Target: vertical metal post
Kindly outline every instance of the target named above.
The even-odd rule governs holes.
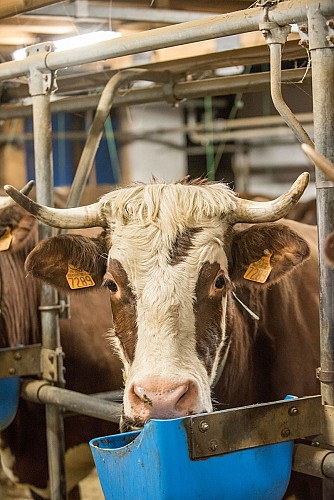
[[[330,39],[326,20],[321,13],[320,1],[318,6],[309,7],[308,20],[309,40],[312,64],[312,81],[315,147],[321,153],[334,162],[334,46]],[[328,180],[320,170],[316,169],[317,214],[318,218],[319,253],[320,283],[320,331],[321,367],[319,374],[323,404],[334,405],[334,271],[325,265],[323,249],[325,237],[334,229],[334,183]],[[334,498],[334,482],[330,479],[323,479],[323,499],[329,500]]]
[[[53,206],[53,169],[52,154],[50,101],[49,96],[52,85],[52,74],[45,69],[41,61],[41,67],[32,67],[30,74],[29,86],[32,97],[33,115],[34,144],[36,186],[36,195],[38,203]],[[66,500],[66,487],[64,457],[65,453],[63,420],[61,407],[54,405],[46,404],[46,431],[51,500]],[[55,351],[61,355],[60,335],[57,309],[52,308],[57,302],[57,295],[55,290],[48,285],[43,285],[41,292],[41,316],[42,344],[46,359],[53,359],[57,369],[49,373],[44,366],[43,371],[43,377],[55,382],[62,381],[62,371],[59,367],[58,357],[48,351]],[[40,44],[29,48],[29,54],[50,52],[50,44]],[[39,230],[40,240],[52,236],[52,228],[41,223]],[[43,353],[42,355],[42,368],[43,366]]]

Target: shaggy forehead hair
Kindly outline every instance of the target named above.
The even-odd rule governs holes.
[[[100,201],[105,219],[120,222],[124,224],[131,222],[144,223],[153,222],[165,224],[171,224],[179,229],[185,227],[207,221],[213,218],[221,218],[234,211],[236,204],[236,195],[226,184],[220,183],[203,183],[186,184],[180,183],[175,184],[157,183],[137,186],[116,190],[103,196]]]

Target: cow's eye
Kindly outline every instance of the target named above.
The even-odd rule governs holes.
[[[105,285],[111,292],[116,293],[118,289],[117,285],[114,281],[109,279],[105,283]]]
[[[215,288],[218,289],[222,289],[225,285],[225,277],[222,275],[221,275],[216,279],[215,284]]]

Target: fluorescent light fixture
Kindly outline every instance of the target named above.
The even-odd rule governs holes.
[[[55,45],[55,51],[62,51],[82,47],[86,47],[100,42],[109,40],[120,37],[121,35],[120,33],[112,31],[98,31],[96,32],[88,33],[51,42]],[[12,55],[14,60],[20,60],[25,59],[26,55],[26,48],[16,50]]]

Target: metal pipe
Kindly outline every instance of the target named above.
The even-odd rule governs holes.
[[[44,75],[33,68],[30,74],[30,89],[32,96],[34,139],[35,170],[36,180],[36,198],[39,203],[53,206],[53,174],[51,128],[51,114],[49,96],[45,91],[45,82]],[[67,499],[64,456],[65,449],[63,419],[60,409],[54,406],[46,405],[46,432],[51,499],[56,500]],[[43,349],[61,352],[60,333],[59,329],[58,314],[56,310],[48,307],[57,303],[57,293],[50,285],[43,284],[41,288],[41,297],[40,302],[42,307],[47,308],[40,311],[41,317],[42,345]],[[53,380],[63,382],[61,364],[62,358],[58,357]],[[41,239],[52,235],[52,228],[39,224],[39,235]]]
[[[25,12],[29,11],[33,8],[41,7],[60,2],[62,0],[34,0],[32,6],[32,2],[28,2],[25,0],[8,0],[5,2],[1,3],[0,8],[0,19],[16,15]]]
[[[212,17],[212,13],[195,11],[194,12],[178,10],[153,8],[149,9],[145,8],[128,8],[113,6],[111,10],[109,5],[102,5],[92,2],[86,5],[82,12],[78,12],[77,4],[73,3],[66,4],[66,8],[62,5],[55,5],[50,7],[42,8],[29,12],[29,15],[36,16],[47,16],[64,17],[67,22],[69,17],[75,18],[80,18],[81,22],[91,18],[96,19],[129,21],[134,22],[157,23],[174,24],[204,18]]]
[[[0,67],[0,80],[17,77],[27,74],[31,64],[45,66],[44,58],[48,68],[53,71],[61,68],[93,62],[100,60],[128,55],[205,40],[252,31],[257,31],[263,16],[263,7],[257,7],[212,17],[207,19],[187,22],[180,24],[155,29],[144,32],[129,35],[109,41],[101,42],[91,46],[89,51],[84,51],[80,48],[66,51],[50,52],[45,58],[37,55],[31,56],[21,61],[13,61],[2,63]],[[270,12],[271,20],[279,25],[283,25],[300,22],[306,20],[307,10],[310,6],[318,4],[319,0],[290,0],[288,9],[285,2],[278,3]],[[326,17],[334,14],[334,5],[332,0],[322,0],[320,9]]]
[[[323,401],[324,405],[334,405],[334,270],[327,266],[324,259],[324,242],[327,235],[334,230],[334,183],[328,180],[320,170],[316,168],[316,190],[318,225],[320,288],[320,362],[321,366],[319,376]],[[312,76],[313,109],[314,115],[314,137],[316,149],[333,163],[334,161],[334,146],[333,141],[334,119],[334,90],[333,86],[334,72],[334,47],[327,38],[328,34],[328,26],[319,6],[310,6],[308,14],[308,22],[309,40],[313,71]],[[328,500],[334,498],[334,481],[323,479],[323,499]]]
[[[21,396],[25,399],[38,403],[50,405],[60,410],[62,408],[69,411],[112,422],[119,423],[122,409],[122,404],[107,400],[94,395],[88,395],[50,385],[44,381],[34,380],[26,380],[22,382],[21,392]]]
[[[271,74],[270,83],[272,100],[275,107],[284,120],[294,133],[298,140],[302,143],[306,143],[313,146],[313,143],[309,136],[286,103],[283,98],[281,90],[281,61],[282,43],[273,43],[269,42],[270,54],[270,69],[271,67],[270,76]]]
[[[324,405],[334,405],[334,270],[327,266],[324,259],[324,242],[326,237],[334,228],[334,183],[326,178],[325,174],[316,168],[316,190],[318,225],[320,288],[320,361],[321,365],[319,376],[323,401]],[[334,47],[330,40],[327,24],[319,5],[310,5],[308,13],[308,22],[309,44],[313,69],[312,76],[313,109],[314,115],[314,130],[315,148],[333,163],[334,161],[334,90],[333,86],[334,72]],[[334,481],[323,479],[323,496],[324,500],[334,499]]]
[[[316,181],[317,209],[319,217],[318,223],[320,266],[320,288],[321,314],[320,318],[321,334],[321,372],[332,374],[332,381],[322,381],[321,387],[324,403],[334,405],[334,339],[333,335],[334,329],[334,271],[327,266],[323,259],[323,249],[325,237],[334,230],[334,183],[328,180],[324,173],[316,168]],[[334,48],[326,46],[328,42],[324,36],[322,43],[317,40],[319,33],[323,33],[326,24],[325,20],[318,11],[310,11],[309,18],[310,47],[312,55],[312,63],[313,67],[312,80],[314,123],[314,133],[316,149],[332,162],[334,162],[334,89],[332,84],[334,76]]]
[[[288,130],[281,116],[274,115],[244,118],[222,119],[215,119],[213,123],[213,134],[222,134],[236,130],[237,134],[253,130],[258,131],[262,129],[261,133],[266,134],[266,130],[270,136],[271,127],[278,127],[284,131]],[[206,126],[201,122],[171,127],[167,126],[155,127],[153,129],[138,133],[134,132],[114,131],[113,134],[118,140],[126,140],[148,138],[154,135],[169,133],[175,133],[204,132]],[[0,143],[23,143],[24,141],[33,140],[33,132],[21,132],[19,133],[0,133]],[[83,130],[79,131],[66,131],[66,139],[74,141],[77,140],[83,140],[87,137],[87,133]],[[313,125],[313,112],[301,113],[296,114],[296,118],[301,122],[309,126]],[[328,161],[328,166],[326,170],[326,175],[334,178],[334,167]],[[63,132],[52,132],[53,139],[59,140],[64,137]],[[311,155],[307,153],[312,162],[313,160]],[[309,148],[313,151],[313,148]]]
[[[334,479],[334,452],[330,450],[325,449],[303,444],[294,444],[292,469],[293,471],[321,478],[328,478],[332,480]]]
[[[175,83],[169,98],[174,99],[176,103],[185,99],[194,99],[205,95],[218,96],[228,95],[239,91],[245,93],[261,91],[267,91],[270,79],[270,72],[257,73],[225,77],[219,77],[203,80]],[[156,86],[143,89],[131,89],[124,95],[116,95],[113,103],[113,107],[136,105],[159,102],[165,100],[167,96],[166,91],[162,86]],[[87,96],[80,96],[60,98],[51,102],[51,109],[52,113],[58,113],[68,111],[77,111],[89,109],[95,109],[100,99],[100,95],[89,95]],[[2,120],[28,116],[32,113],[32,109],[31,105],[7,105],[5,104],[0,107],[0,119]],[[281,80],[283,82],[299,81],[305,73],[305,69],[291,69],[282,71]],[[305,82],[311,78],[311,71],[306,75]]]

